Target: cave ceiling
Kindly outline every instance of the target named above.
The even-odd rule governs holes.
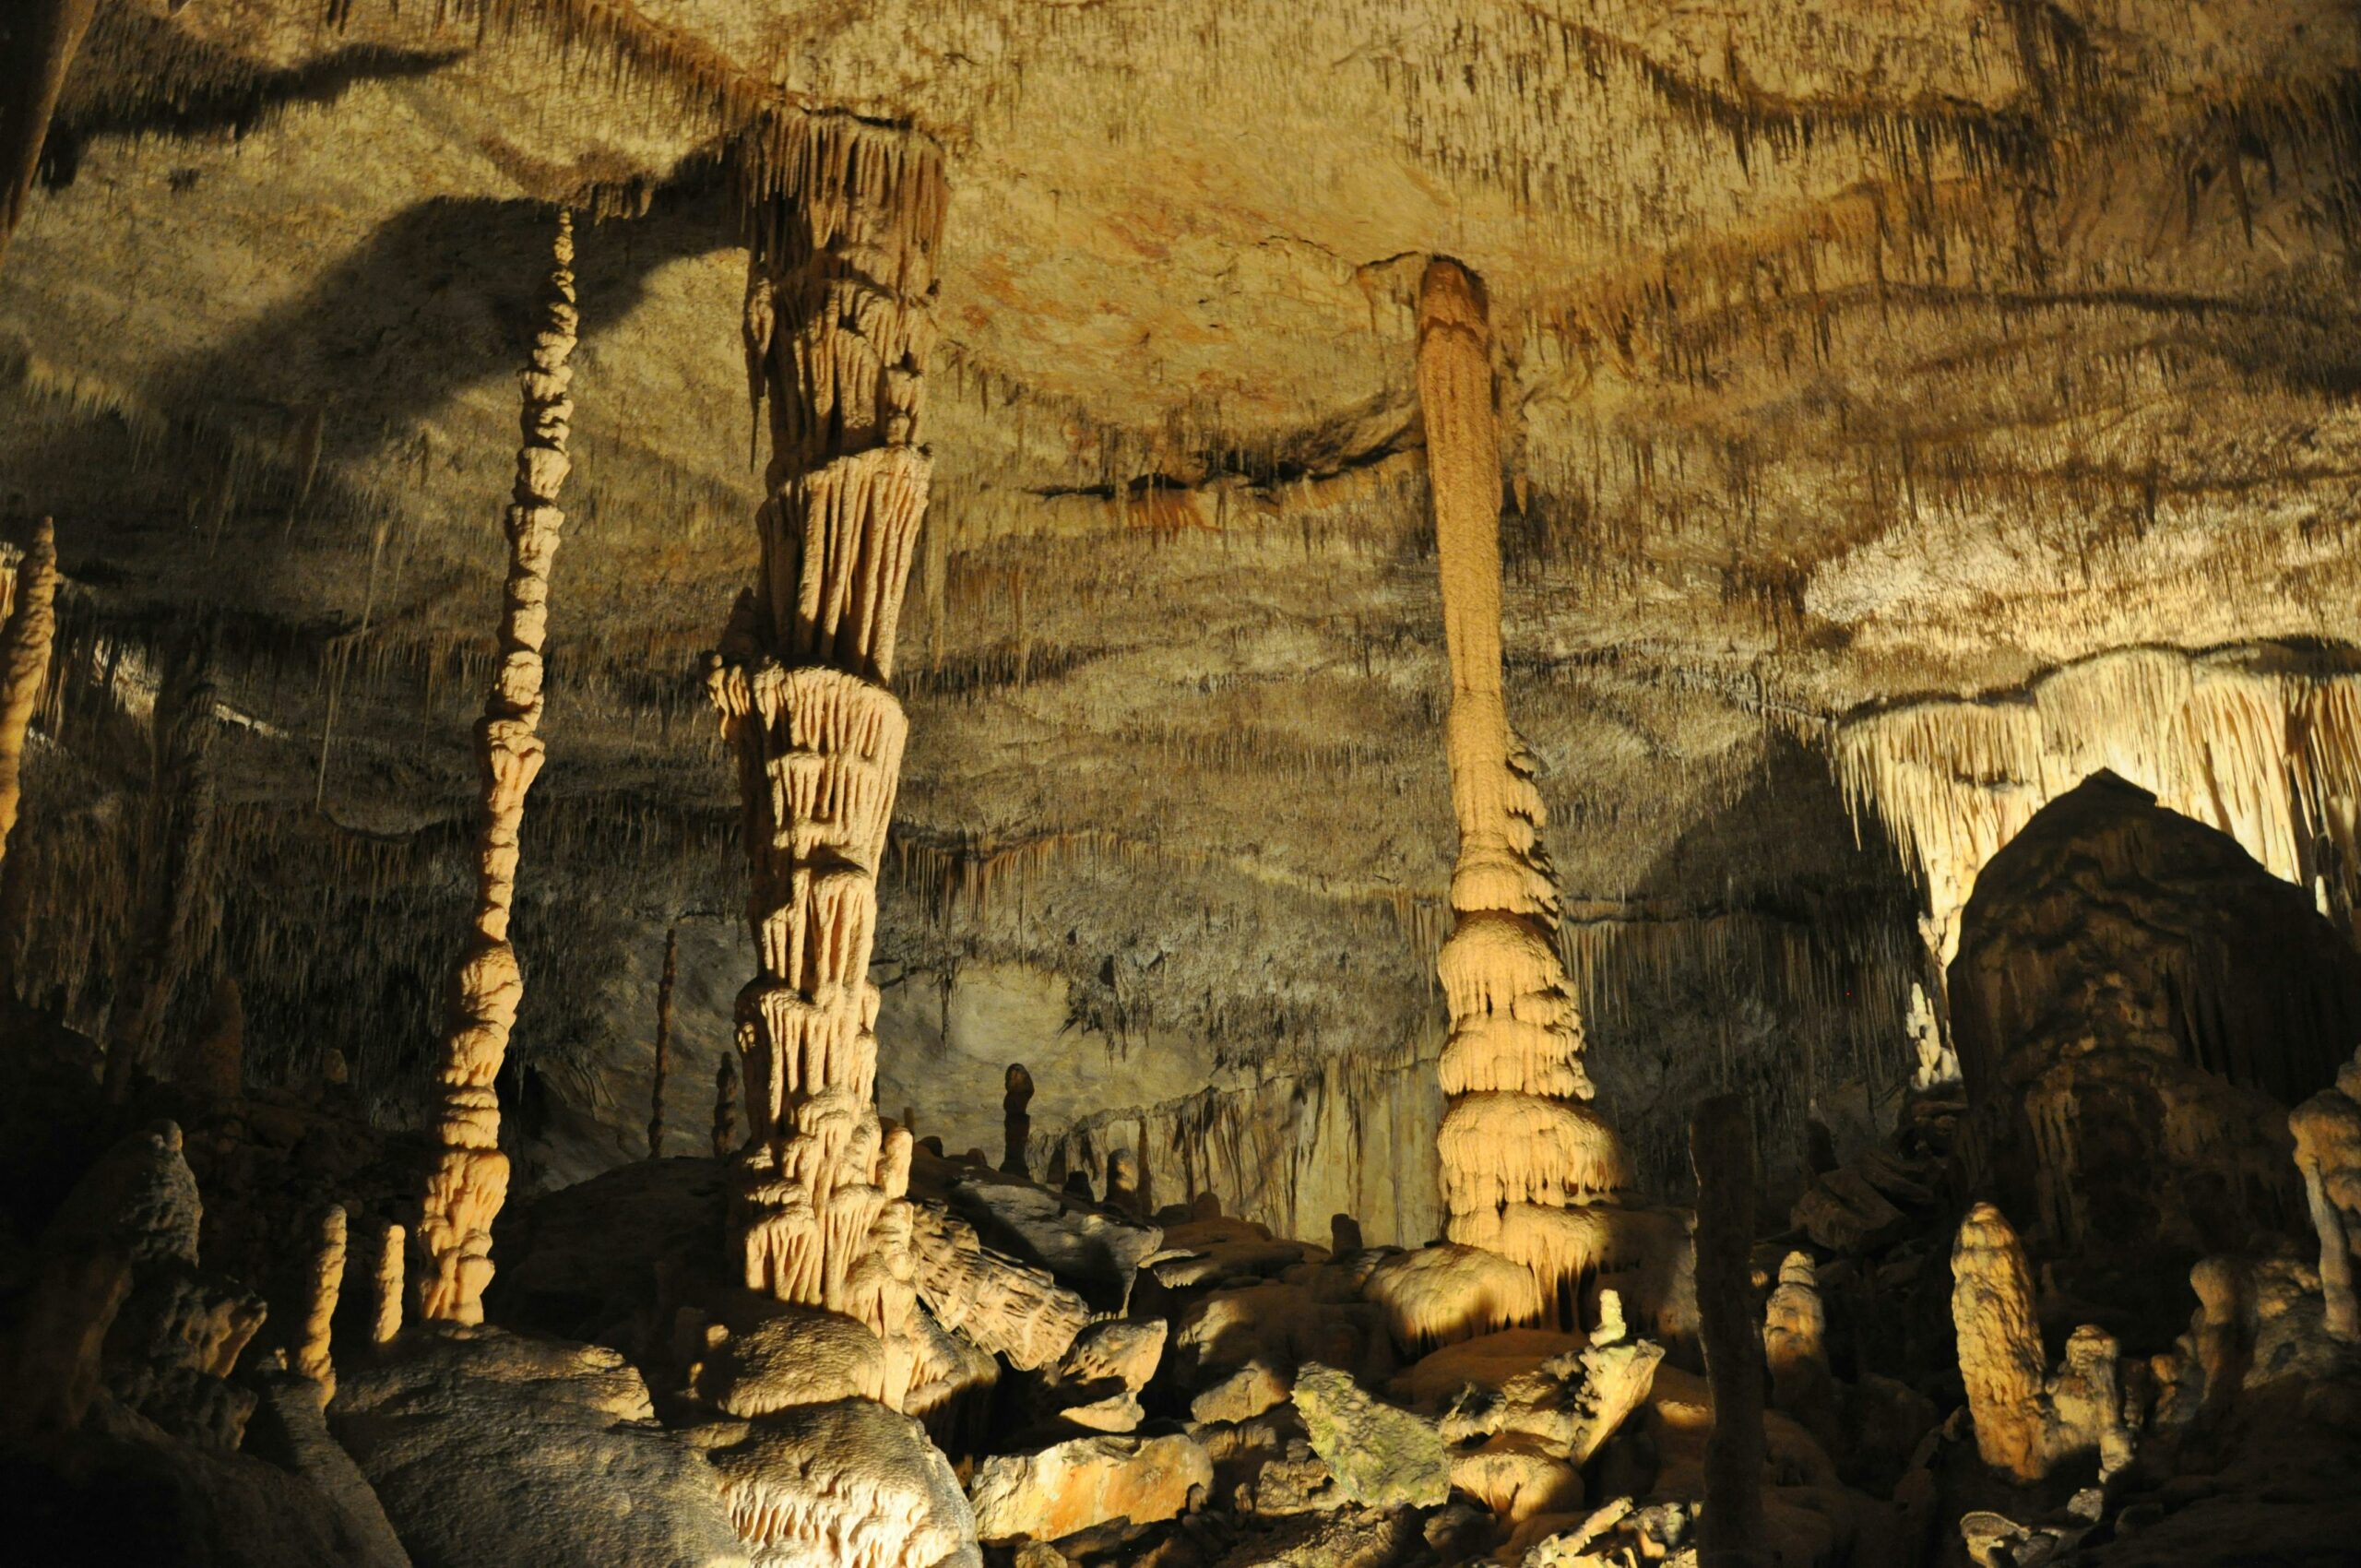
[[[1215,1040],[1214,1058],[1387,1040],[1420,1012],[1452,834],[1438,733],[1444,670],[1414,391],[1412,303],[1425,257],[1458,256],[1489,291],[1507,448],[1511,705],[1540,756],[1569,908],[1632,921],[1887,897],[1811,751],[1844,715],[1928,695],[2002,691],[2110,648],[2354,641],[2361,352],[2350,283],[2361,148],[2361,14],[2349,5],[2229,0],[1821,0],[1788,4],[852,0],[104,0],[53,125],[38,192],[0,278],[0,509],[57,516],[70,603],[121,687],[178,620],[208,618],[219,642],[231,836],[268,837],[288,884],[433,882],[400,847],[453,854],[471,774],[466,731],[493,628],[518,353],[553,203],[582,210],[573,520],[554,593],[547,867],[573,927],[735,909],[734,813],[698,673],[754,552],[738,195],[778,116],[837,113],[916,125],[945,148],[951,183],[930,427],[937,481],[903,636],[913,737],[888,893],[889,960],[932,973],[998,956],[1063,973],[1086,1028]],[[421,999],[376,990],[284,1019],[424,1015]],[[125,777],[85,755],[84,812]],[[286,940],[246,931],[243,966],[264,968]]]

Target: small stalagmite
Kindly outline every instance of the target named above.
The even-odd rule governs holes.
[[[1026,1146],[1030,1136],[1031,1123],[1028,1108],[1036,1088],[1028,1070],[1021,1063],[1010,1063],[1006,1070],[1003,1106],[1003,1156],[999,1169],[1005,1174],[1030,1178],[1026,1159]]]
[[[331,1325],[337,1310],[348,1253],[348,1220],[344,1208],[333,1205],[321,1211],[316,1220],[314,1266],[308,1274],[300,1328],[291,1359],[292,1370],[320,1386],[324,1399],[333,1399],[336,1380],[331,1352]]]
[[[492,1276],[490,1229],[505,1198],[510,1169],[499,1144],[498,1105],[494,1090],[522,995],[523,977],[509,935],[525,798],[545,758],[539,730],[543,705],[550,574],[565,519],[556,502],[569,469],[571,357],[577,331],[570,216],[560,212],[544,315],[522,381],[521,436],[512,503],[504,517],[509,552],[495,676],[477,733],[482,767],[481,826],[477,847],[477,897],[468,944],[457,968],[439,1081],[438,1157],[428,1181],[413,1241],[419,1261],[414,1282],[419,1317],[468,1324],[481,1322],[481,1295]]]
[[[717,1066],[710,1146],[715,1158],[727,1158],[741,1146],[737,1111],[737,1068],[731,1060],[726,1057]]]
[[[2303,1181],[2308,1211],[2319,1240],[2319,1271],[2324,1297],[2325,1325],[2331,1334],[2347,1341],[2361,1340],[2361,1297],[2355,1289],[2355,1259],[2361,1254],[2361,1054],[2340,1069],[2335,1086],[2307,1099],[2289,1115],[2297,1167]]]
[[[677,977],[678,947],[678,925],[669,929],[664,959],[657,997],[657,1018],[650,1098],[650,1118],[647,1130],[647,1153],[650,1159],[661,1158],[663,1150],[665,1090],[673,1021],[674,993]]]
[[[1589,1106],[1594,1090],[1583,1065],[1584,1030],[1555,944],[1560,901],[1539,832],[1547,822],[1531,756],[1511,728],[1505,705],[1501,630],[1501,465],[1487,309],[1481,284],[1456,262],[1438,257],[1425,269],[1418,305],[1418,375],[1452,685],[1445,739],[1460,847],[1450,889],[1455,924],[1437,960],[1452,1025],[1439,1069],[1448,1105],[1439,1137],[1442,1190],[1451,1241],[1499,1253],[1533,1271],[1544,1311],[1611,1260],[1618,1241],[1611,1206],[1631,1182],[1629,1159],[1613,1132]]]
[[[708,669],[708,687],[737,767],[753,886],[750,913],[761,968],[740,993],[735,1010],[748,1123],[732,1218],[747,1288],[861,1320],[886,1344],[874,1396],[898,1408],[916,1367],[908,1129],[882,1123],[873,1104],[880,993],[868,976],[877,910],[877,878],[897,789],[908,720],[891,690],[899,613],[929,494],[931,462],[919,425],[933,335],[934,263],[946,203],[942,148],[922,135],[837,115],[796,115],[758,131],[747,165],[753,238],[743,328],[752,401],[769,404],[770,445],[756,586],[742,594]]]
[[[43,518],[17,570],[13,607],[0,638],[0,861],[5,861],[8,841],[20,812],[22,764],[30,722],[43,686],[56,628],[54,598],[57,577],[53,523]]]

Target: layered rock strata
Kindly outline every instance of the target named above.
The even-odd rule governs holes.
[[[915,1372],[908,1130],[882,1123],[873,1105],[879,993],[869,979],[881,865],[908,726],[889,683],[900,610],[928,494],[931,458],[919,441],[925,369],[932,340],[933,267],[945,199],[941,149],[923,137],[836,116],[783,123],[750,161],[754,227],[743,327],[753,403],[769,403],[771,445],[756,586],[742,594],[708,671],[709,690],[737,766],[753,884],[750,913],[761,970],[739,995],[736,1012],[748,1128],[733,1223],[747,1288],[860,1320],[886,1344],[873,1396],[898,1408]]]
[[[1502,488],[1486,302],[1479,282],[1455,262],[1439,257],[1425,269],[1418,303],[1418,374],[1452,683],[1446,742],[1460,845],[1450,890],[1455,923],[1437,959],[1453,1029],[1438,1067],[1448,1105],[1438,1139],[1446,1234],[1453,1242],[1502,1253],[1535,1273],[1545,1304],[1573,1293],[1615,1251],[1614,1199],[1631,1182],[1628,1159],[1614,1133],[1587,1104],[1595,1091],[1583,1066],[1584,1029],[1556,946],[1560,900],[1539,835],[1546,819],[1532,757],[1509,725],[1503,685],[1500,525]]]
[[[523,978],[509,935],[525,798],[545,757],[540,736],[550,574],[565,519],[556,502],[571,464],[566,450],[573,413],[571,356],[577,332],[570,219],[561,212],[543,318],[524,376],[516,478],[504,525],[509,550],[497,666],[477,736],[482,766],[476,903],[468,944],[457,969],[439,1076],[438,1155],[412,1236],[419,1261],[414,1281],[420,1317],[471,1324],[482,1320],[481,1295],[492,1276],[491,1227],[506,1196],[510,1163],[499,1146],[499,1114],[494,1088],[522,996]]]

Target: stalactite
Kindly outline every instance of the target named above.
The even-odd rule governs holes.
[[[908,1129],[881,1124],[873,1102],[879,993],[868,977],[876,918],[876,885],[899,777],[907,719],[889,689],[901,606],[928,495],[931,459],[919,440],[944,195],[942,149],[925,137],[836,116],[786,115],[754,137],[741,172],[753,234],[746,325],[751,398],[769,409],[768,496],[756,519],[762,556],[756,586],[740,597],[707,679],[738,772],[753,879],[752,921],[762,969],[738,997],[738,1033],[750,1129],[734,1220],[748,1288],[859,1318],[885,1343],[877,1397],[898,1408],[915,1366]]]
[[[33,188],[48,128],[70,68],[97,9],[96,0],[27,0],[16,16],[0,26],[0,266],[5,266],[7,248]]]
[[[579,322],[575,304],[571,218],[559,214],[544,313],[522,382],[521,435],[512,502],[505,514],[508,560],[500,636],[501,660],[477,732],[482,767],[481,826],[477,847],[477,896],[468,946],[455,975],[451,1026],[443,1045],[437,1136],[442,1151],[424,1192],[413,1241],[418,1254],[417,1305],[421,1318],[470,1324],[481,1321],[481,1293],[492,1277],[491,1226],[507,1194],[508,1159],[499,1147],[498,1102],[493,1089],[522,995],[523,980],[509,936],[524,801],[545,756],[538,731],[544,702],[544,664],[550,574],[565,520],[556,503],[570,466],[566,447],[573,412],[570,361]]]
[[[1741,1096],[1720,1096],[1701,1104],[1691,1123],[1691,1146],[1698,1188],[1695,1254],[1701,1337],[1713,1394],[1714,1420],[1706,1452],[1704,1507],[1700,1518],[1700,1564],[1729,1568],[1766,1562],[1762,1479],[1765,1459],[1763,1348],[1751,1282],[1750,1253],[1754,1236],[1758,1178],[1750,1109]]]
[[[8,841],[19,815],[23,760],[28,730],[46,678],[56,625],[54,603],[57,572],[53,523],[44,517],[15,572],[13,601],[0,642],[0,866],[5,866]]]
[[[2354,932],[2361,867],[2361,677],[2290,648],[2206,654],[2140,647],[2110,653],[2053,671],[2023,691],[1977,699],[1922,702],[1872,711],[1844,723],[1833,742],[1833,766],[1856,816],[1874,812],[1926,894],[1925,943],[1940,967],[1956,956],[1961,913],[1981,869],[2045,805],[2104,767],[2154,794],[2162,806],[2227,833],[2271,873],[2307,889],[2324,910]]]
[[[1567,1297],[1614,1254],[1613,1227],[1598,1210],[1630,1184],[1629,1164],[1614,1134],[1586,1104],[1594,1092],[1581,1062],[1583,1029],[1554,940],[1560,901],[1539,835],[1546,819],[1530,757],[1509,724],[1502,684],[1500,460],[1486,306],[1480,286],[1458,263],[1433,260],[1420,284],[1418,374],[1452,683],[1446,745],[1461,847],[1450,894],[1456,922],[1436,965],[1453,1025],[1438,1070],[1449,1102],[1438,1141],[1447,1234],[1453,1242],[1501,1253],[1535,1272],[1545,1301]]]
[[[647,1155],[650,1159],[662,1158],[665,1090],[673,1019],[674,991],[677,975],[678,949],[678,924],[668,929],[665,956],[657,994],[657,1020],[652,1068],[650,1114],[647,1131]]]

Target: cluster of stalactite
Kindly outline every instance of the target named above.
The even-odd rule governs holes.
[[[708,684],[737,767],[753,885],[750,912],[761,968],[736,1004],[748,1125],[735,1223],[748,1288],[857,1318],[884,1340],[872,1396],[898,1408],[915,1372],[910,1132],[881,1123],[873,1104],[879,992],[870,980],[877,894],[908,724],[890,681],[902,603],[928,497],[931,458],[920,443],[924,377],[933,335],[934,261],[945,207],[942,151],[927,138],[841,117],[795,118],[756,140],[742,172],[753,229],[743,327],[751,403],[769,407],[768,497],[756,518],[762,555],[756,586],[741,597],[709,671]]]
[[[1980,870],[2046,804],[2104,767],[2153,793],[2161,805],[2227,833],[2271,873],[2310,891],[2323,912],[2353,928],[2361,884],[2361,678],[2300,650],[2269,648],[2208,655],[2143,647],[2112,652],[2054,671],[2025,689],[1984,699],[1929,701],[1874,711],[1845,723],[1833,737],[1833,763],[1856,817],[1874,813],[1925,891],[1924,941],[1944,965],[1957,951],[1960,916]]]
[[[1437,963],[1453,1025],[1439,1067],[1447,1105],[1437,1144],[1447,1234],[1453,1241],[1502,1253],[1533,1271],[1546,1299],[1562,1298],[1615,1254],[1612,1205],[1631,1182],[1627,1158],[1612,1130],[1586,1103],[1594,1090],[1582,1063],[1583,1030],[1557,950],[1558,894],[1538,837],[1546,816],[1529,755],[1508,722],[1502,677],[1499,524],[1502,496],[1488,326],[1481,287],[1456,262],[1430,262],[1420,292],[1419,377],[1452,684],[1446,746],[1461,841],[1450,895],[1456,921]]]
[[[419,1316],[430,1320],[481,1323],[482,1293],[491,1277],[491,1227],[507,1194],[510,1161],[499,1146],[499,1105],[494,1090],[525,987],[510,932],[525,798],[546,755],[538,731],[545,699],[544,660],[551,570],[565,520],[556,503],[570,465],[566,446],[573,414],[571,357],[577,333],[570,217],[560,214],[545,311],[522,382],[521,436],[512,503],[505,515],[508,560],[500,641],[503,657],[477,731],[482,766],[481,826],[477,843],[477,894],[469,939],[455,976],[450,1025],[437,1077],[435,1135],[441,1146],[412,1235],[419,1264],[414,1282]]]

